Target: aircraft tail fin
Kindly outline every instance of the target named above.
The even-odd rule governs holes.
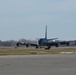
[[[47,39],[47,26],[46,24],[45,33],[45,39]]]

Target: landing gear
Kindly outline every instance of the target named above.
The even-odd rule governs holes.
[[[28,42],[26,45],[27,49],[30,45]]]
[[[46,46],[48,47],[44,49],[48,50],[52,47],[51,46]]]
[[[40,46],[36,46],[36,49],[40,48],[38,47]]]
[[[67,41],[66,46],[69,46],[69,42],[68,43]]]
[[[59,44],[56,44],[55,47],[59,47]]]

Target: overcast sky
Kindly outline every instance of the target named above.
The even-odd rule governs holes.
[[[34,39],[44,37],[45,29],[46,24],[48,27],[48,38],[59,38],[61,40],[76,40],[76,0],[0,0],[0,40],[18,40],[22,38],[29,39]]]

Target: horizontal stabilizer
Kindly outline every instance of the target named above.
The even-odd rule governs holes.
[[[55,40],[59,38],[53,38],[51,39],[47,39],[50,40]]]

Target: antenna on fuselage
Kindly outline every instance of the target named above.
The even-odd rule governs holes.
[[[45,33],[45,39],[47,39],[47,26],[46,24]]]

